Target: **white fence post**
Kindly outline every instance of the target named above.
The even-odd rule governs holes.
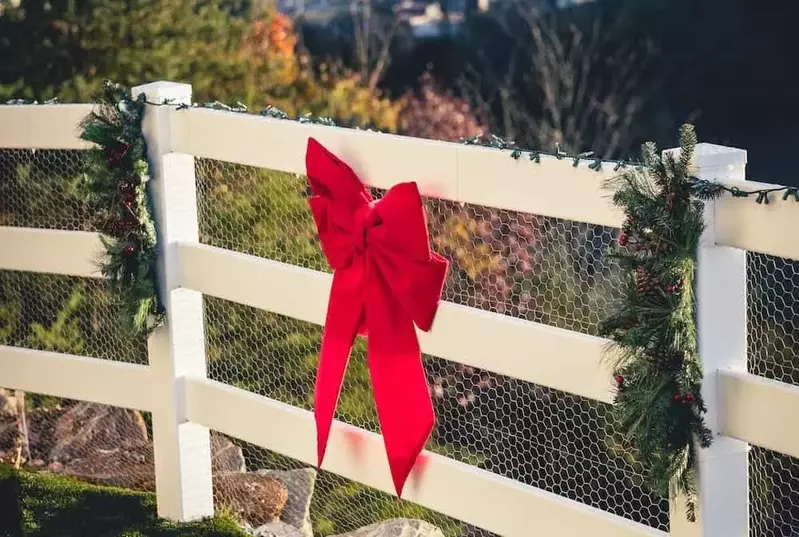
[[[153,334],[148,342],[149,359],[154,375],[153,397],[157,400],[153,412],[153,428],[158,516],[185,521],[213,515],[213,505],[210,436],[208,428],[186,421],[184,387],[181,377],[206,377],[206,369],[202,293],[176,287],[174,280],[179,270],[175,241],[199,243],[194,162],[192,155],[171,153],[170,108],[147,105],[143,122],[153,180],[150,186],[157,220],[160,257],[159,269],[160,285],[167,313],[167,324]],[[144,92],[149,102],[161,103],[167,100],[175,104],[191,104],[191,85],[166,82],[156,82],[133,88],[134,96]]]
[[[719,435],[718,419],[719,397],[717,386],[717,370],[747,371],[747,298],[746,251],[716,245],[714,230],[714,202],[707,202],[705,212],[706,228],[699,245],[696,290],[699,352],[703,360],[705,374],[702,389],[708,408],[707,422],[714,435],[712,446],[700,452],[699,477],[699,510],[697,524],[686,522],[683,506],[678,502],[671,514],[671,534],[680,537],[739,537],[748,535],[749,519],[748,444],[732,438]],[[711,181],[745,180],[746,151],[712,144],[697,144],[695,160],[697,178]]]

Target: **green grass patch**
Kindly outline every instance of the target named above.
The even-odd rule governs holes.
[[[155,498],[153,494],[144,493],[109,487],[91,485],[66,477],[15,470],[7,465],[0,465],[0,537],[235,537],[246,537],[246,533],[229,517],[219,517],[180,524],[157,518]]]

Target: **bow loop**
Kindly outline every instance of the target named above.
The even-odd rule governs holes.
[[[306,168],[312,195],[321,197],[341,205],[351,210],[371,202],[372,198],[368,191],[351,168],[313,138],[309,138],[306,155]]]
[[[334,271],[315,389],[315,410],[319,461],[321,465],[352,344],[357,334],[368,334],[367,357],[381,429],[397,494],[401,494],[405,482],[434,425],[434,415],[428,391],[414,324],[429,331],[435,316],[448,266],[447,260],[430,250],[425,212],[416,183],[395,184],[380,201],[374,201],[351,168],[311,138],[306,155],[307,173],[313,195],[309,200],[324,252]]]

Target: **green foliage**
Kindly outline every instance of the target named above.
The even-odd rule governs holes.
[[[12,345],[107,358],[128,362],[142,363],[146,361],[144,337],[134,337],[122,324],[121,315],[113,315],[114,302],[102,281],[82,281],[76,278],[33,273],[0,271],[0,344]]]
[[[207,0],[86,0],[79,2],[48,2],[44,0],[22,0],[19,7],[5,6],[0,22],[0,56],[8,60],[0,64],[0,103],[12,97],[44,100],[55,97],[64,102],[85,102],[101,91],[104,78],[130,87],[152,80],[168,80],[192,84],[195,101],[241,102],[255,110],[272,103],[295,117],[308,112],[362,126],[372,125],[395,132],[399,125],[400,105],[382,97],[357,75],[337,65],[313,65],[308,57],[296,52],[296,36],[289,20],[272,10],[259,9],[231,15],[219,2]]]
[[[82,288],[78,287],[74,291],[63,308],[58,313],[50,328],[35,322],[30,325],[30,334],[25,345],[34,348],[72,354],[79,354],[84,350],[85,346],[76,314],[80,307],[83,300]]]
[[[614,409],[637,456],[647,469],[649,482],[655,492],[666,497],[670,490],[686,495],[689,519],[695,519],[697,456],[698,446],[707,447],[711,441],[711,434],[704,422],[705,405],[701,395],[702,368],[696,341],[694,279],[697,245],[704,226],[702,202],[693,197],[691,165],[697,137],[692,126],[686,125],[681,128],[679,158],[670,152],[662,157],[653,143],[644,144],[643,151],[645,169],[633,169],[611,180],[608,186],[614,190],[614,203],[625,210],[626,217],[618,247],[611,252],[627,275],[625,294],[601,325],[601,333],[612,340],[618,387]]]
[[[155,495],[86,484],[67,477],[16,471],[6,465],[0,465],[0,520],[0,535],[12,537],[80,537],[84,536],[117,537],[242,537],[246,535],[230,517],[221,517],[184,524],[179,524],[157,519]]]
[[[0,55],[9,59],[2,72],[7,87],[0,87],[0,98],[5,88],[6,95],[42,99],[58,96],[61,100],[85,101],[102,89],[103,77],[128,85],[139,84],[146,80],[161,79],[195,82],[200,90],[208,90],[215,80],[222,82],[230,75],[231,67],[227,57],[233,53],[242,30],[243,23],[234,21],[214,2],[203,0],[134,0],[127,2],[100,0],[49,3],[38,0],[23,0],[18,8],[7,6],[4,16],[0,18],[0,33],[6,38],[0,46]],[[25,55],[15,54],[20,50],[28,51]]]
[[[128,90],[119,85],[107,82],[101,94],[96,98],[94,110],[81,122],[81,138],[100,147],[89,151],[86,174],[89,185],[89,193],[103,237],[106,254],[100,266],[112,292],[119,300],[123,317],[134,332],[143,332],[152,329],[163,321],[163,307],[159,304],[156,274],[156,233],[146,189],[149,176],[145,144],[141,129],[141,123],[144,111],[144,94],[134,101]]]

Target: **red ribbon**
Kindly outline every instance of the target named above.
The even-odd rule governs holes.
[[[315,386],[315,413],[317,432],[318,464],[322,464],[333,418],[353,342],[358,334],[368,336],[367,358],[380,425],[396,492],[400,495],[407,478],[432,431],[435,420],[414,325],[425,331],[430,329],[437,310],[449,262],[430,249],[425,213],[417,185],[411,182],[394,185],[381,200],[375,201],[350,167],[310,137],[307,147],[306,165],[311,191],[310,205],[324,252],[334,272]]]

